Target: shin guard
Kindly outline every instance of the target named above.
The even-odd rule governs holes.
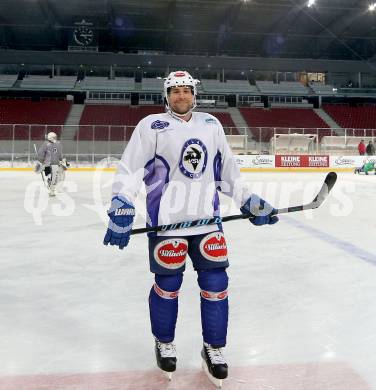
[[[204,342],[209,344],[218,348],[224,347],[226,343],[228,319],[228,299],[227,295],[228,277],[225,268],[221,268],[219,269],[215,269],[203,271],[198,271],[198,283],[201,289],[201,309],[202,331]]]
[[[153,335],[160,341],[167,343],[173,341],[175,336],[175,330],[178,312],[178,297],[179,291],[183,278],[183,273],[172,275],[155,275],[155,282],[150,292],[149,299],[149,305],[151,326]]]

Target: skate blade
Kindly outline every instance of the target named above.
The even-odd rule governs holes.
[[[209,380],[217,389],[221,389],[222,387],[223,381],[222,379],[218,379],[212,376],[208,369],[207,365],[205,361],[206,360],[202,360],[202,367]]]
[[[161,370],[164,376],[170,381],[172,380],[172,378],[173,372],[169,372]]]

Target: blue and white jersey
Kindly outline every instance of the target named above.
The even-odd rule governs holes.
[[[123,195],[134,204],[142,183],[146,185],[147,226],[154,226],[220,216],[219,191],[231,196],[239,206],[245,202],[251,194],[248,188],[241,182],[239,170],[220,123],[215,117],[207,113],[193,112],[191,119],[187,122],[167,113],[150,115],[141,120],[134,131],[119,163],[113,186],[113,195]],[[178,230],[178,235],[191,235],[202,234],[218,230],[218,225],[210,225]],[[158,235],[168,236],[177,235],[176,231],[158,232]]]

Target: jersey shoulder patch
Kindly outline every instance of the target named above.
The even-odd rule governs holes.
[[[212,117],[207,117],[209,118],[205,118],[205,123],[209,125],[211,124],[216,125],[218,123],[216,118]]]
[[[219,123],[218,119],[214,116],[209,113],[203,112],[199,112],[200,120],[207,125],[218,125]]]
[[[153,114],[149,115],[142,120],[143,122],[144,127],[155,130],[160,131],[166,129],[170,126],[170,122],[168,117],[163,113],[159,113],[161,114]]]
[[[160,129],[160,130],[165,128],[169,126],[170,124],[169,122],[161,120],[156,120],[151,123],[151,128],[154,129]]]

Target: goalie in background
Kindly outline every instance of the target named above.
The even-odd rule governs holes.
[[[47,135],[46,140],[39,149],[37,153],[37,162],[35,168],[35,173],[42,173],[47,180],[45,182],[49,191],[49,196],[56,196],[56,187],[58,183],[63,181],[65,176],[65,171],[69,165],[63,156],[61,143],[57,139],[57,135],[53,132],[49,132]]]

